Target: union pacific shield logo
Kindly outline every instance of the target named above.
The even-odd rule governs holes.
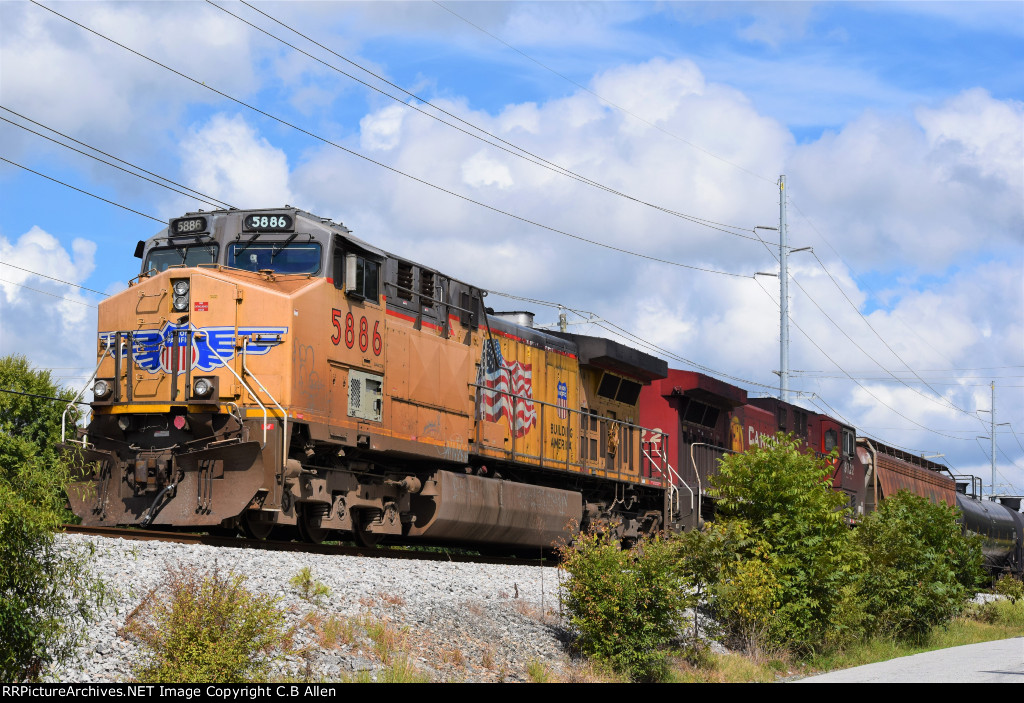
[[[178,325],[167,322],[160,330],[136,330],[132,332],[132,358],[138,367],[152,373],[160,372],[169,373],[176,367],[179,374],[185,373],[188,355],[192,358],[191,368],[208,372],[222,366],[235,356],[236,336],[245,340],[246,355],[258,356],[266,354],[281,341],[288,328],[282,327],[245,326],[236,328],[231,326],[198,328],[190,324]],[[115,332],[101,332],[98,337],[105,348],[114,344]],[[127,357],[127,332],[121,332],[121,359]],[[187,349],[190,329],[191,333],[191,355]]]

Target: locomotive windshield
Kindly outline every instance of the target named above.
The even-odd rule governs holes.
[[[251,271],[270,270],[284,274],[315,274],[320,270],[321,260],[321,245],[316,242],[295,243],[291,242],[250,242],[233,242],[228,249],[227,266]]]
[[[203,244],[201,245],[167,247],[154,249],[149,253],[143,271],[163,272],[170,266],[179,266],[192,267],[202,264],[211,264],[216,262],[219,246],[215,244]]]

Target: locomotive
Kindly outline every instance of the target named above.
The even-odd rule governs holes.
[[[581,529],[606,529],[625,542],[656,532],[694,528],[714,514],[708,484],[722,455],[768,442],[778,431],[791,432],[834,466],[833,487],[847,495],[854,520],[899,486],[962,508],[968,528],[986,534],[986,556],[995,565],[1021,570],[1021,515],[1000,503],[976,501],[930,463],[857,437],[853,426],[772,398],[748,398],[745,390],[698,373],[668,369],[666,362],[608,339],[534,329],[529,312],[495,312],[485,305],[486,291],[362,241],[342,224],[286,205],[282,208],[189,212],[135,248],[142,269],[126,290],[100,302],[96,369],[87,385],[93,393],[91,422],[78,439],[66,438],[62,446],[78,455],[79,475],[68,490],[71,507],[85,525],[128,525],[240,530],[257,539],[294,529],[306,541],[319,542],[331,534],[370,546],[383,540],[546,549]]]
[[[126,290],[100,302],[91,420],[81,439],[63,442],[80,455],[81,475],[68,490],[72,508],[85,525],[136,525],[240,529],[259,539],[279,528],[297,528],[303,538],[316,543],[332,532],[369,544],[392,540],[547,548],[579,528],[602,527],[627,540],[664,529],[683,529],[673,471],[660,451],[670,443],[636,424],[641,386],[666,374],[666,362],[606,339],[545,333],[485,307],[483,290],[358,240],[345,225],[287,206],[279,209],[190,212],[135,248],[143,269]]]

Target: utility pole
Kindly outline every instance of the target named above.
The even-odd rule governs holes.
[[[991,495],[995,496],[996,476],[996,424],[995,420],[996,416],[995,401],[995,385],[993,380],[991,383],[991,392],[992,400],[990,416],[991,424]]]
[[[783,402],[788,402],[789,388],[789,336],[788,313],[788,256],[786,222],[786,208],[785,175],[780,175],[778,183],[780,192],[780,221],[779,228],[780,236],[779,240],[780,264],[780,311],[780,397]]]

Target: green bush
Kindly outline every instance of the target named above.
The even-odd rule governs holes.
[[[747,640],[756,632],[761,647],[788,647],[798,652],[814,650],[845,632],[852,635],[857,625],[845,616],[850,611],[843,599],[861,566],[858,553],[851,548],[845,495],[831,490],[831,467],[823,460],[802,452],[799,443],[790,436],[778,434],[771,446],[725,456],[712,483],[717,502],[714,530],[743,535],[720,569],[714,587],[714,608],[732,634]]]
[[[1014,604],[1019,600],[1024,598],[1024,583],[1021,579],[1010,574],[1003,574],[997,580],[992,589],[994,593],[1004,596]]]
[[[934,505],[924,498],[902,491],[882,502],[877,511],[867,516],[854,533],[853,541],[864,554],[866,566],[859,584],[859,594],[869,616],[869,626],[872,632],[901,639],[923,640],[933,627],[947,623],[963,609],[967,599],[984,578],[980,546],[977,540],[965,537],[956,521],[958,510],[943,505]]]
[[[618,541],[605,534],[581,534],[574,544],[562,551],[563,565],[569,576],[564,587],[564,601],[570,615],[570,622],[579,634],[578,644],[585,654],[608,662],[617,671],[635,680],[649,681],[662,679],[667,671],[665,648],[678,632],[680,615],[687,604],[688,591],[675,566],[676,547],[660,538],[643,540],[629,550],[621,549]]]
[[[164,584],[150,592],[127,619],[121,634],[136,638],[145,649],[145,659],[134,671],[138,680],[155,683],[240,683],[266,680],[274,662],[293,652],[290,629],[277,599],[253,594],[243,586],[244,577],[232,573],[224,577],[217,572],[200,575],[171,570]]]
[[[32,371],[25,357],[0,358],[0,389],[17,392],[0,392],[0,634],[0,677],[5,681],[38,680],[48,664],[63,661],[74,652],[85,623],[104,600],[104,587],[87,573],[88,549],[55,544],[54,534],[71,515],[66,509],[64,490],[69,477],[68,463],[53,449],[60,436],[60,418],[67,404],[32,395],[69,398],[74,394],[60,389],[50,378],[49,373]],[[68,423],[73,433],[75,413]]]

